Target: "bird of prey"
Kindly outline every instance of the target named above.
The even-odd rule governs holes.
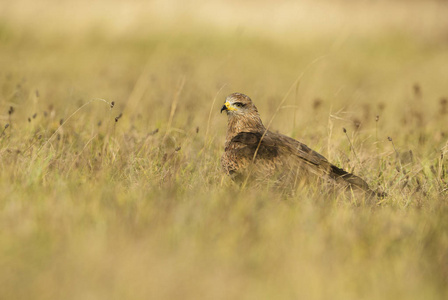
[[[225,172],[235,180],[244,182],[249,179],[261,182],[272,180],[285,188],[285,183],[290,187],[296,188],[307,182],[318,182],[342,187],[346,189],[363,192],[369,195],[375,195],[364,180],[333,165],[323,156],[309,148],[304,144],[290,137],[267,130],[263,124],[257,109],[249,97],[241,93],[233,93],[227,97],[221,111],[226,111],[228,118],[227,132],[224,152],[221,158],[221,163]]]

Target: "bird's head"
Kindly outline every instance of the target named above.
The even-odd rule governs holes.
[[[225,102],[221,109],[221,113],[226,110],[228,116],[243,116],[250,113],[258,113],[257,109],[248,96],[244,94],[240,93],[233,93],[226,97]]]

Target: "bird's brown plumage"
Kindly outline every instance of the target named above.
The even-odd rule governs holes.
[[[224,171],[235,179],[246,180],[250,178],[261,182],[274,179],[277,183],[292,185],[296,187],[304,182],[316,181],[336,183],[336,185],[362,191],[369,194],[373,194],[366,182],[357,176],[349,173],[333,165],[323,156],[293,138],[266,130],[263,124],[257,109],[249,97],[240,93],[233,93],[227,97],[221,112],[226,110],[228,117],[228,123],[224,154],[222,156],[221,161]]]

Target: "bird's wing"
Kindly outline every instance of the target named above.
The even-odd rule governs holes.
[[[310,166],[314,169],[321,171],[329,169],[329,162],[321,155],[307,147],[306,145],[286,136],[268,131],[263,137],[264,132],[241,132],[234,137],[232,139],[226,148],[222,159],[223,167],[230,173],[244,166],[253,161],[254,157],[257,162],[261,160],[266,163],[286,165],[293,163],[297,163]]]
[[[233,149],[238,151],[245,155],[251,156],[252,159],[257,150],[257,157],[263,159],[271,159],[278,156],[279,154],[278,144],[273,140],[269,137],[266,136],[260,141],[264,133],[256,132],[241,132],[232,139],[230,145]]]
[[[281,156],[293,156],[313,165],[319,165],[324,162],[328,162],[326,158],[311,149],[305,145],[289,137],[268,131],[263,137],[263,132],[241,132],[233,138],[226,149],[226,151],[233,151],[237,153],[241,156],[250,156],[251,159],[257,151],[256,159],[270,159]]]
[[[241,167],[245,166],[252,161],[256,151],[256,160],[262,160],[270,164],[279,165],[300,165],[312,173],[322,176],[324,173],[338,182],[342,181],[349,185],[358,187],[364,190],[369,190],[367,183],[357,176],[347,172],[333,165],[323,156],[302,143],[294,139],[284,135],[268,131],[263,137],[263,132],[241,132],[233,138],[226,149],[225,154],[226,158],[232,161],[234,167],[233,171],[237,171]]]
[[[284,135],[278,134],[272,134],[273,138],[276,138],[282,141],[280,144],[287,146],[290,154],[298,156],[302,160],[304,160],[315,165],[316,168],[312,169],[321,171],[325,173],[332,178],[337,181],[343,181],[353,187],[357,187],[363,190],[371,192],[368,185],[364,180],[359,177],[344,170],[332,164],[323,156],[317,152],[309,148],[305,145],[296,140]]]
[[[317,152],[311,149],[306,145],[290,137],[277,133],[269,132],[270,138],[277,141],[277,144],[281,146],[283,150],[282,152],[286,155],[292,155],[300,159],[305,161],[310,164],[318,166],[328,162],[326,158]]]

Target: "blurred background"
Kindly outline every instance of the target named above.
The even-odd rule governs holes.
[[[228,93],[237,91],[248,94],[258,105],[264,119],[272,117],[273,110],[297,78],[304,72],[299,89],[290,95],[286,104],[289,109],[282,110],[276,126],[291,133],[298,128],[306,133],[306,125],[313,121],[313,107],[320,107],[325,112],[317,122],[325,122],[329,114],[343,110],[352,114],[346,118],[366,122],[380,112],[386,114],[382,121],[394,121],[398,111],[403,111],[403,103],[412,100],[414,85],[424,93],[426,104],[418,108],[434,115],[439,109],[439,100],[446,95],[448,20],[444,17],[448,7],[445,1],[328,1],[313,1],[20,1],[9,1],[2,4],[0,15],[1,63],[3,76],[10,78],[13,85],[5,94],[12,93],[18,81],[25,80],[30,89],[38,89],[42,99],[51,99],[52,105],[68,112],[78,105],[76,101],[97,97],[113,101],[130,116],[145,112],[147,123],[160,124],[166,122],[177,83],[185,76],[186,82],[179,108],[183,112],[175,120],[177,126],[198,126],[209,111],[212,99],[217,96],[220,103]],[[6,97],[16,105],[23,105],[28,115],[36,108]],[[221,118],[216,125],[213,118],[211,125],[215,130],[224,127]],[[390,107],[385,113],[380,110],[387,103]]]
[[[0,299],[446,299],[448,282],[447,166],[448,106],[448,1],[423,0],[184,1],[134,1],[2,0],[0,6],[0,230]],[[227,119],[218,113],[227,93],[243,92],[254,100],[266,125],[273,117],[271,128],[298,139],[340,166],[363,177],[375,189],[386,190],[389,196],[372,207],[341,196],[324,194],[318,187],[305,188],[286,197],[264,189],[239,190],[221,171],[219,158],[223,150]]]

